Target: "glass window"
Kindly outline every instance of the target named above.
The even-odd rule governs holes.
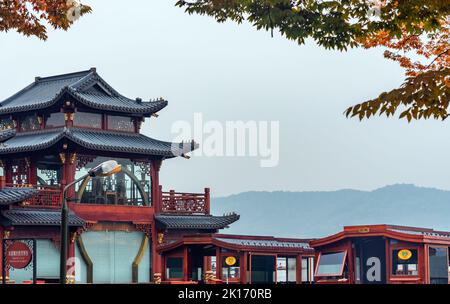
[[[3,130],[14,129],[14,124],[13,120],[9,117],[7,118],[1,118],[0,121],[0,130]]]
[[[240,276],[240,268],[239,257],[237,256],[226,256],[222,257],[222,277],[224,280],[231,279],[238,279]],[[230,264],[230,262],[234,261],[234,265],[227,265],[227,260]]]
[[[313,277],[312,270],[314,263],[314,258],[310,257],[306,258],[302,258],[302,270],[301,268],[302,273],[301,278],[303,283],[311,282],[313,281]]]
[[[399,249],[397,250],[393,250],[392,261],[392,271],[393,275],[410,276],[418,276],[418,266],[417,249]]]
[[[166,278],[169,279],[182,279],[183,277],[183,258],[179,257],[168,257],[166,261]]]
[[[92,178],[85,184],[82,182],[75,184],[75,190],[81,198],[80,203],[93,204],[133,205],[138,206],[143,206],[151,202],[150,164],[146,162],[134,162],[129,159],[114,158],[122,167],[122,171],[114,175],[105,177],[96,177]],[[77,155],[78,163],[75,178],[77,179],[87,174],[89,170],[97,166],[103,162],[112,159],[104,157],[94,157],[80,154]],[[142,195],[141,190],[146,194]],[[148,201],[145,200],[145,195]]]
[[[102,128],[102,116],[101,114],[85,112],[76,112],[74,116],[74,126],[83,127],[95,128],[100,129]]]
[[[254,284],[270,284],[275,282],[276,268],[276,260],[275,256],[255,255],[251,255],[251,282]]]
[[[39,130],[40,128],[40,122],[39,118],[35,115],[28,115],[30,116],[26,116],[20,120],[20,130],[23,131],[28,131]]]
[[[343,252],[329,253],[321,254],[319,258],[319,263],[316,275],[319,276],[341,276],[343,271],[346,256],[346,252],[344,250]]]
[[[448,260],[448,248],[436,247],[437,248],[429,247],[429,254],[430,276],[430,284],[448,284],[448,269],[449,265]]]
[[[123,131],[130,132],[134,132],[134,123],[132,118],[131,117],[121,116],[116,116],[108,115],[108,129],[113,130]]]
[[[296,258],[294,257],[277,257],[277,282],[280,283],[295,283],[296,281]]]
[[[46,119],[45,126],[47,128],[52,128],[65,126],[65,114],[61,112],[57,113],[53,113],[49,115]]]

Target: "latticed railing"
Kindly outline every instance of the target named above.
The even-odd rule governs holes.
[[[182,193],[171,190],[168,192],[161,192],[161,213],[186,214],[210,214],[210,192],[209,188],[205,188],[205,193]]]
[[[54,187],[38,186],[34,186],[30,184],[6,184],[7,187],[35,188],[39,190],[39,193],[35,195],[29,199],[23,201],[22,206],[38,206],[53,207],[57,207],[61,205],[62,194],[62,190],[58,188]]]

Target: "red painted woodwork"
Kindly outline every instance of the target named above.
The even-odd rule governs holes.
[[[69,203],[69,208],[73,211],[79,216],[87,221],[95,222],[102,221],[107,221],[130,222],[142,224],[143,223],[153,223],[154,210],[152,207],[134,206],[110,205],[78,204],[80,203]]]
[[[206,188],[204,193],[182,193],[171,190],[168,192],[162,192],[161,197],[161,212],[165,213],[188,214],[210,214],[210,193],[209,188]]]

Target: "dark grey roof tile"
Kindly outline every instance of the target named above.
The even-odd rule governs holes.
[[[4,188],[0,190],[0,205],[9,205],[21,202],[30,198],[40,192],[36,189],[32,188]]]
[[[15,209],[5,210],[1,213],[3,218],[2,220],[4,224],[8,224],[13,226],[18,225],[29,225],[31,226],[36,225],[59,226],[61,223],[61,212],[58,210],[36,209],[26,209],[19,208]],[[82,226],[86,223],[83,219],[71,212],[69,215],[69,226]]]
[[[163,229],[204,229],[211,230],[222,229],[237,221],[239,219],[239,215],[233,213],[226,215],[221,216],[203,215],[158,215],[155,217],[157,226]]]
[[[160,99],[153,101],[143,102],[128,98],[123,96],[106,83],[94,70],[88,70],[80,72],[36,79],[36,81],[9,98],[0,103],[0,114],[4,114],[42,109],[49,107],[56,103],[64,93],[67,93],[84,105],[96,109],[114,111],[123,113],[149,115],[162,109],[167,105],[167,101]]]

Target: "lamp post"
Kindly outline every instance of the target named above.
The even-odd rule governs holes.
[[[68,235],[69,207],[68,209],[66,193],[68,189],[77,183],[83,180],[88,176],[93,177],[101,177],[110,176],[115,174],[121,171],[121,166],[116,162],[118,161],[110,160],[104,162],[90,170],[87,174],[75,180],[67,185],[63,190],[62,198],[61,219],[61,231],[60,254],[60,284],[66,284],[67,268]]]

